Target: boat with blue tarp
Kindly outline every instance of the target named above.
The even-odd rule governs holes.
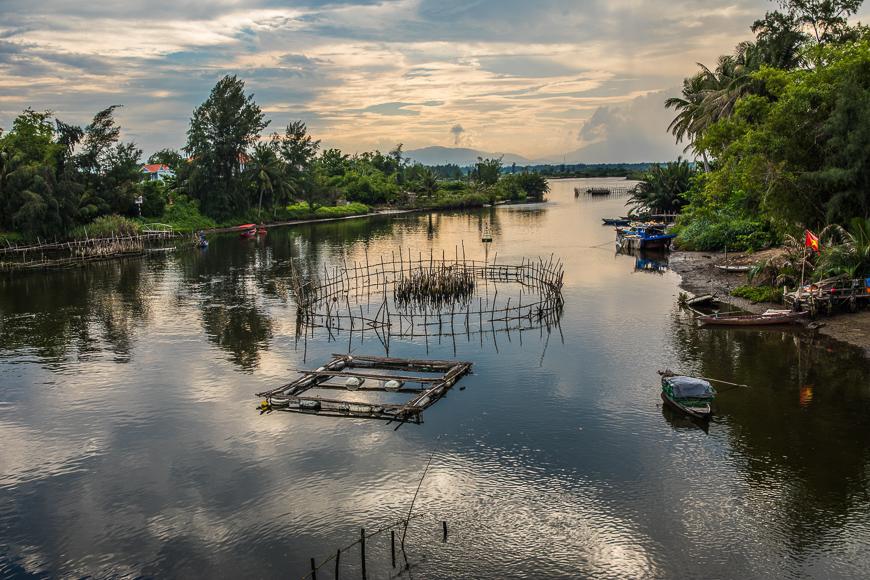
[[[712,415],[712,403],[715,397],[715,390],[707,380],[683,375],[677,375],[669,371],[660,371],[662,388],[661,397],[665,403],[695,419],[708,420]]]
[[[665,225],[661,224],[650,224],[636,223],[624,228],[617,228],[617,247],[631,249],[652,249],[657,248],[666,249],[670,247],[672,239],[676,237],[676,234],[668,233]]]

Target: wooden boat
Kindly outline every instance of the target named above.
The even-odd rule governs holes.
[[[720,314],[715,314],[703,316],[698,319],[702,325],[743,326],[778,325],[797,323],[801,322],[808,314],[808,312],[797,312],[790,310],[769,310],[761,314],[732,314],[728,313]]]
[[[251,238],[257,234],[257,228],[256,224],[244,224],[236,227],[239,232],[241,238]]]
[[[706,421],[712,416],[712,405],[715,395],[715,390],[709,382],[703,379],[672,374],[668,371],[660,371],[662,389],[661,396],[664,403],[681,412],[693,418]]]
[[[750,266],[746,265],[715,265],[716,268],[723,271],[731,273],[742,273],[750,271]]]
[[[603,225],[610,226],[628,226],[631,221],[629,218],[602,218]]]

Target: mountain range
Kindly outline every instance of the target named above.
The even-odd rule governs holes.
[[[628,142],[622,143],[594,143],[585,147],[565,153],[564,155],[538,159],[530,159],[513,153],[494,153],[475,149],[458,147],[432,146],[405,151],[405,156],[413,161],[429,166],[451,164],[466,166],[475,164],[478,158],[497,158],[501,156],[503,165],[508,167],[514,163],[521,166],[550,164],[555,165],[564,163],[569,164],[631,163],[663,161],[654,159],[641,159],[646,155],[641,151],[631,151],[639,145],[641,150],[654,151],[653,146],[644,147],[645,143],[637,143],[639,139],[635,138]],[[630,158],[620,159],[614,158],[614,150],[620,150]]]

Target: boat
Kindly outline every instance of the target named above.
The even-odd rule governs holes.
[[[712,405],[715,395],[715,391],[711,384],[706,380],[698,378],[674,374],[669,371],[660,371],[662,391],[661,396],[663,401],[675,409],[693,418],[706,421],[712,416]]]
[[[720,270],[731,273],[741,273],[748,272],[751,267],[747,265],[720,265],[718,264],[714,266]]]
[[[802,322],[809,312],[798,312],[791,310],[784,310],[770,309],[761,314],[742,314],[720,313],[703,316],[699,317],[698,319],[702,325],[745,326],[780,325]]]
[[[622,218],[602,218],[603,225],[610,226],[628,226],[631,222],[630,218],[624,217]]]
[[[251,238],[257,234],[257,228],[256,224],[244,224],[236,227],[235,230],[239,231],[240,237],[247,238]]]
[[[664,225],[660,224],[634,224],[627,228],[617,228],[617,247],[631,249],[666,249],[670,247],[671,241],[677,236],[674,234],[666,233],[666,229]]]

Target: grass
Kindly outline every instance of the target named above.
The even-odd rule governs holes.
[[[731,289],[730,295],[750,300],[752,303],[767,302],[781,303],[783,298],[783,293],[782,288],[778,288],[770,286],[758,286],[744,285]]]
[[[6,232],[0,231],[0,245],[4,245],[11,244],[13,245],[21,243],[24,239],[22,235],[16,232]]]
[[[118,215],[105,215],[97,218],[92,222],[86,225],[77,227],[73,231],[71,236],[73,239],[94,238],[101,238],[113,236],[120,236],[135,235],[140,233],[142,225],[141,223],[133,219]]]

